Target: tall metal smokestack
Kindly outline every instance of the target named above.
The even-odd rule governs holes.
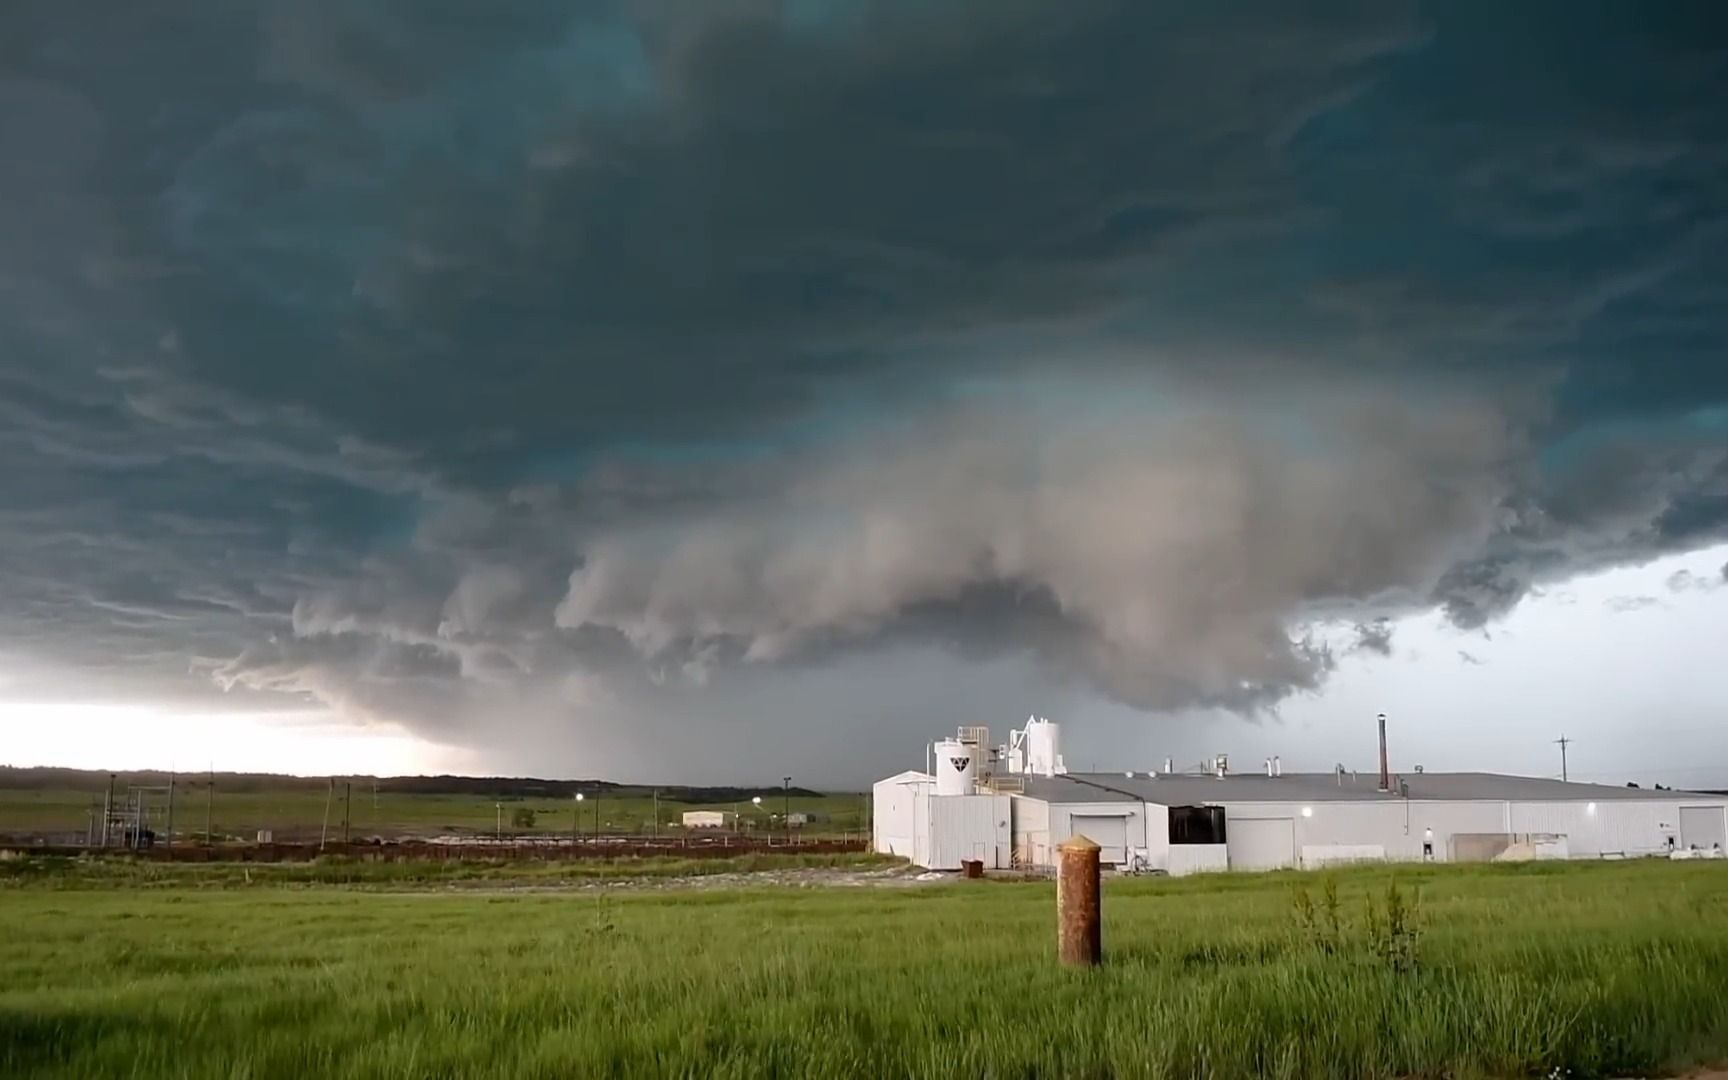
[[[1387,748],[1386,725],[1386,717],[1385,713],[1379,713],[1377,719],[1378,724],[1380,773],[1379,790],[1384,793],[1391,790]]]

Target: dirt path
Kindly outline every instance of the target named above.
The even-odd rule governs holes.
[[[955,874],[925,872],[902,866],[855,869],[841,868],[805,868],[658,877],[626,877],[557,882],[512,883],[491,881],[441,883],[420,888],[376,890],[385,895],[510,895],[609,891],[657,892],[664,891],[766,888],[908,888],[956,880]]]

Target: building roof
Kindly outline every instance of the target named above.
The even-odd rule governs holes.
[[[1222,802],[1358,802],[1400,798],[1396,790],[1400,780],[1408,785],[1409,799],[1435,801],[1613,801],[1696,798],[1720,803],[1722,797],[1663,789],[1632,788],[1477,772],[1395,774],[1392,794],[1378,791],[1378,775],[1373,773],[1344,773],[1342,779],[1330,773],[1287,773],[1273,778],[1260,773],[1229,774],[1223,778],[1196,774],[1157,775],[1141,773],[1129,778],[1120,773],[1071,773],[1049,777],[1024,775],[1024,794],[1042,801],[1060,803],[1150,802],[1165,805],[1191,805]]]
[[[917,770],[907,770],[875,782],[879,784],[894,783],[902,784],[933,783],[935,778],[930,774]]]

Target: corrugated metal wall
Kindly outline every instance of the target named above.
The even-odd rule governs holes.
[[[1670,837],[1680,846],[1680,801],[1612,800],[1591,805],[1580,803],[1511,803],[1512,831],[1522,833],[1552,833],[1567,835],[1571,856],[1639,855],[1666,851]],[[1711,800],[1687,800],[1685,805],[1711,805]]]
[[[1160,815],[1163,824],[1154,829],[1148,826],[1148,803],[1126,801],[1119,803],[1078,803],[1067,806],[1057,804],[1050,807],[1049,843],[1052,849],[1047,855],[1047,865],[1055,864],[1054,848],[1078,832],[1085,833],[1090,822],[1104,815],[1114,816],[1123,822],[1122,832],[1126,844],[1101,853],[1101,857],[1119,860],[1126,859],[1129,851],[1151,847],[1148,840],[1167,834],[1167,810],[1154,804],[1151,812]]]
[[[914,783],[883,781],[874,785],[872,809],[874,846],[875,851],[916,860],[916,840],[919,815],[915,803],[925,797],[932,786],[931,782]]]
[[[1049,805],[1041,800],[1023,797],[1012,797],[1012,839],[1014,856],[1018,865],[1036,867],[1053,865],[1054,857],[1049,834]]]
[[[1380,847],[1388,860],[1420,860],[1425,842],[1432,844],[1432,859],[1445,862],[1451,857],[1453,835],[1555,834],[1565,836],[1568,857],[1634,856],[1665,852],[1670,835],[1682,847],[1679,807],[1728,807],[1728,800],[1678,798],[1673,800],[1609,799],[1592,805],[1586,802],[1431,801],[1373,798],[1359,802],[1225,802],[1227,827],[1231,819],[1287,818],[1292,821],[1297,855],[1313,847],[1317,864],[1336,855],[1340,848]],[[1170,867],[1167,807],[1144,803],[1052,805],[1036,799],[1015,798],[1012,836],[1015,850],[1028,865],[1051,867],[1055,861],[1054,848],[1073,833],[1072,813],[1119,812],[1125,816],[1128,847],[1146,846],[1153,867]]]
[[[1011,858],[1011,812],[1009,795],[961,795],[929,798],[931,860],[920,864],[932,869],[959,869],[962,861],[970,859],[981,860],[988,869],[1004,869],[1009,867]]]

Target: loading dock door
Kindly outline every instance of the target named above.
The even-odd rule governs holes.
[[[1226,820],[1226,841],[1229,869],[1234,870],[1262,870],[1289,867],[1295,865],[1294,820],[1289,818],[1239,818],[1232,816]]]
[[[1070,813],[1070,835],[1084,835],[1100,846],[1100,862],[1104,865],[1124,865],[1127,861],[1127,815],[1095,816],[1078,813]]]
[[[1728,824],[1725,820],[1725,809],[1719,806],[1683,807],[1679,809],[1680,821],[1680,843],[1683,848],[1696,848],[1707,851],[1714,845],[1720,845],[1724,850],[1728,850]]]

